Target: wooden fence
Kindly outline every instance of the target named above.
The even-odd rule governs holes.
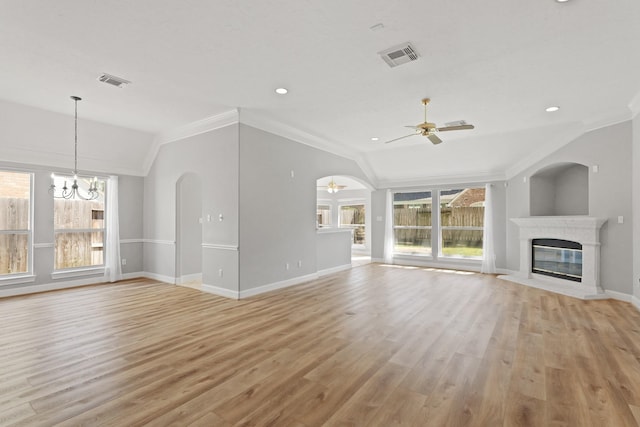
[[[55,250],[54,268],[59,269],[103,264],[103,249],[104,235],[103,231],[77,232],[72,230],[104,229],[104,203],[97,201],[92,202],[73,200],[55,199],[54,204],[58,215],[54,215],[54,227],[56,231],[54,240]],[[0,237],[0,274],[27,272],[29,263],[28,256],[28,235],[17,233],[2,233]],[[29,230],[29,199],[23,198],[0,198],[0,230]],[[63,231],[69,228],[69,232]]]

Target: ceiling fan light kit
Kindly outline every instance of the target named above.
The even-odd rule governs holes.
[[[447,123],[442,127],[437,127],[436,123],[427,122],[427,105],[431,102],[430,98],[425,98],[421,101],[424,106],[424,122],[415,126],[404,126],[410,128],[415,129],[414,133],[387,141],[384,143],[389,143],[413,136],[420,135],[427,137],[432,144],[436,145],[444,142],[434,133],[447,131],[466,130],[474,129],[474,125],[466,123],[466,121],[462,120]]]

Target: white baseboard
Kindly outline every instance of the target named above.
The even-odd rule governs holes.
[[[238,291],[231,290],[212,285],[206,284],[202,284],[201,289],[202,291],[216,295],[237,300],[240,296]]]
[[[371,262],[374,263],[384,263],[384,258],[373,258],[372,256]]]
[[[176,281],[176,284],[182,284],[197,280],[201,281],[202,279],[202,273],[196,273],[192,274],[180,276]]]
[[[634,295],[631,300],[632,305],[634,305],[639,312],[640,310],[640,298],[639,298]]]
[[[176,279],[173,277],[147,272],[143,272],[144,277],[152,279],[171,284],[176,284]]]
[[[352,264],[345,264],[343,265],[326,269],[320,270],[317,273],[318,277],[322,277],[331,274],[350,269],[352,268]]]
[[[606,295],[613,299],[626,302],[632,302],[632,300],[633,296],[629,294],[624,293],[605,289],[604,292]]]
[[[313,273],[306,275],[297,277],[290,279],[261,286],[254,288],[249,289],[242,291],[240,291],[239,295],[240,299],[284,288],[302,283],[319,278],[318,273]]]
[[[134,272],[132,273],[123,273],[122,276],[122,280],[128,280],[133,279],[146,277],[144,272]]]

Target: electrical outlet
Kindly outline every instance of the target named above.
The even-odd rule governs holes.
[[[302,261],[300,260],[298,260],[297,265],[298,268],[301,268],[302,266]]]
[[[121,262],[121,266],[122,264],[123,266],[127,264],[127,260],[124,258],[122,258]]]
[[[290,269],[290,265],[289,263],[285,263],[285,269],[288,270]]]
[[[223,269],[219,269],[218,273],[219,275],[219,277],[223,277]]]

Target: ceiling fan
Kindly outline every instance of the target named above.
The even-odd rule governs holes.
[[[326,189],[329,193],[336,193],[340,190],[342,190],[348,186],[344,185],[340,185],[336,183],[333,177],[332,177],[329,183],[325,186],[318,186],[318,188]]]
[[[463,120],[450,123],[443,127],[438,127],[433,123],[427,122],[427,106],[430,102],[429,98],[421,99],[424,106],[424,122],[416,126],[404,126],[415,129],[414,133],[387,141],[384,143],[389,143],[413,136],[420,135],[425,136],[435,145],[444,142],[435,134],[438,132],[474,129],[473,125],[467,123]]]

